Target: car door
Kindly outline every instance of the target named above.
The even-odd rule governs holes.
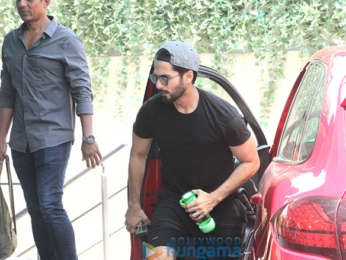
[[[223,89],[231,99],[232,103],[235,104],[238,109],[242,114],[244,118],[254,135],[257,141],[258,152],[261,159],[261,166],[259,170],[251,180],[244,186],[246,194],[249,196],[257,192],[257,185],[260,178],[266,167],[271,160],[271,156],[269,152],[270,147],[268,145],[264,134],[259,124],[247,105],[236,89],[226,78],[216,71],[201,64],[198,74],[198,78],[212,82],[219,88]],[[157,200],[157,193],[161,185],[160,151],[160,149],[155,140],[153,140],[147,161],[145,175],[141,195],[141,203],[144,211],[150,219]],[[142,260],[143,244],[144,238],[139,238],[131,235],[131,260]],[[145,101],[157,93],[157,90],[152,82],[148,79],[143,101]],[[150,74],[153,70],[153,66],[150,71]]]

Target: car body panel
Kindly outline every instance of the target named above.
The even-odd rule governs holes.
[[[329,258],[313,255],[313,254],[297,252],[295,251],[289,250],[281,246],[276,239],[275,236],[268,235],[266,238],[265,249],[263,256],[259,258],[256,254],[256,258],[255,256],[255,252],[253,250],[253,259],[257,259],[276,260],[280,259],[291,260],[325,260]],[[269,228],[269,234],[272,234],[272,225],[270,225]]]

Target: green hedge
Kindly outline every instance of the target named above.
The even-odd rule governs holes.
[[[175,39],[186,40],[193,44],[199,52],[214,53],[214,67],[227,75],[227,71],[221,71],[225,64],[231,64],[233,52],[253,52],[258,60],[259,65],[265,60],[273,65],[263,73],[269,79],[263,82],[261,104],[261,120],[266,121],[275,94],[276,80],[281,77],[285,62],[284,58],[287,51],[291,49],[297,49],[305,53],[311,53],[327,45],[346,44],[346,0],[313,0],[309,1],[299,0],[160,0],[121,0],[52,0],[49,12],[55,16],[59,22],[71,28],[81,37],[89,56],[98,56],[121,55],[125,57],[133,57],[137,55],[152,55],[159,45],[168,40]],[[1,42],[5,33],[20,23],[14,5],[14,1],[0,0],[0,15],[1,19],[0,30]],[[107,76],[107,69],[102,65],[108,61],[102,59],[102,63],[94,61],[94,67],[99,66],[100,76],[96,85],[101,86],[103,76]],[[123,77],[119,87],[126,87],[126,65],[128,61],[124,61]]]

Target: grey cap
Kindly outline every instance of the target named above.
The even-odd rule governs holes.
[[[171,56],[170,60],[170,64],[178,66],[183,68],[190,69],[197,72],[199,68],[200,62],[199,56],[198,55],[194,48],[186,43],[181,41],[171,41],[162,45],[158,50],[155,56],[155,60],[157,60],[157,57],[161,50],[163,49],[167,50],[170,54]]]

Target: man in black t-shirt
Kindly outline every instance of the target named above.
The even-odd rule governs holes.
[[[148,242],[163,252],[157,259],[174,259],[167,246],[171,245],[178,238],[185,238],[184,243],[191,242],[188,238],[201,238],[205,236],[194,223],[210,213],[216,222],[216,229],[206,236],[217,238],[222,237],[235,238],[241,235],[241,223],[244,217],[244,212],[238,202],[233,198],[232,193],[249,179],[259,169],[259,159],[257,154],[255,142],[245,124],[243,119],[235,108],[217,96],[197,88],[193,85],[195,81],[200,62],[198,55],[194,49],[186,43],[178,41],[172,41],[161,46],[155,56],[153,73],[149,77],[160,92],[144,103],[137,116],[133,129],[133,140],[129,165],[129,203],[126,215],[126,226],[128,231],[133,233],[140,221],[150,222],[140,205],[140,193],[144,175],[146,158],[153,138],[156,140],[160,148],[160,156],[163,168],[162,177],[162,186],[159,193],[158,202],[153,214]],[[182,208],[179,204],[179,199],[187,190],[193,190],[197,197],[196,201]],[[233,155],[240,161],[240,165],[234,170]],[[176,250],[175,255],[186,256],[187,252],[183,253]]]

